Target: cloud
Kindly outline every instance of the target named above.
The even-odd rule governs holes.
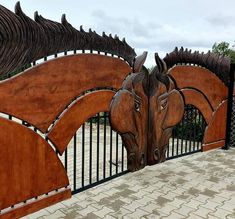
[[[214,26],[214,27],[218,26],[227,27],[232,25],[234,26],[235,22],[234,24],[235,16],[230,15],[218,14],[213,14],[215,15],[211,15],[206,18],[206,19],[209,24]]]

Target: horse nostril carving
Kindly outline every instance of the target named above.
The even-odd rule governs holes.
[[[159,159],[159,151],[157,147],[154,151],[154,159],[157,160]]]
[[[141,165],[144,165],[145,161],[145,156],[146,155],[142,154],[141,159]]]

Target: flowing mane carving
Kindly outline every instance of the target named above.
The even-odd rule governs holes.
[[[84,31],[81,25],[79,32],[66,20],[65,15],[62,15],[61,23],[55,22],[44,18],[35,11],[34,21],[26,15],[25,15],[20,6],[18,1],[15,6],[15,13],[0,5],[0,55],[1,53],[0,62],[0,76],[4,76],[20,67],[33,62],[46,56],[54,55],[54,54],[67,51],[78,50],[95,50],[99,52],[109,53],[120,57],[127,61],[132,66],[136,54],[133,48],[132,48],[126,43],[125,38],[121,41],[116,35],[113,39],[111,33],[108,37],[104,32],[102,36],[99,35],[94,31],[89,30],[89,32]]]
[[[192,53],[191,50],[185,49],[182,46],[180,50],[176,47],[174,51],[166,55],[164,59],[163,59],[167,65],[168,68],[170,68],[177,64],[193,64],[198,65],[202,67],[204,67],[208,69],[217,75],[223,82],[226,86],[229,86],[229,80],[230,62],[230,58],[213,53],[209,51],[208,53],[204,54],[205,53],[200,53],[196,51]]]

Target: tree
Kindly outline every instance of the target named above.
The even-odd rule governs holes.
[[[230,45],[228,42],[223,41],[223,42],[218,43],[214,43],[214,45],[212,47],[212,52],[222,55],[225,55],[230,57],[231,58],[231,62],[234,63],[235,63],[235,52],[234,48],[235,46],[234,44],[231,48]]]

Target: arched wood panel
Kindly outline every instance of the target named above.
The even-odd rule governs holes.
[[[131,67],[124,61],[117,58],[94,54],[81,54],[75,55],[67,56],[48,61],[32,68],[6,81],[0,82],[0,111],[17,117],[33,125],[45,133],[52,122],[64,109],[70,102],[84,91],[98,87],[110,87],[118,89],[127,75],[131,72]]]
[[[213,113],[213,117],[208,126],[206,129],[203,141],[204,146],[206,146],[208,144],[216,142],[223,140],[225,140],[226,134],[227,108],[227,100],[225,101],[219,105],[218,109]]]
[[[108,111],[111,100],[115,93],[114,91],[104,90],[100,90],[92,92],[80,97],[62,116],[56,123],[55,125],[49,133],[47,137],[51,140],[56,147],[60,154],[62,155],[68,144],[71,139],[79,128],[85,121],[99,112]]]
[[[207,124],[211,121],[212,117],[213,110],[212,109],[210,105],[204,95],[198,91],[193,89],[182,89],[181,91],[183,94],[185,100],[185,104],[188,105],[192,105],[199,109],[203,116]]]
[[[183,66],[179,65],[174,67],[169,70],[168,74],[169,74],[173,77],[176,82],[177,86],[179,89],[188,88],[193,88],[198,90],[204,94],[207,97],[212,107],[214,111],[223,100],[227,99],[228,93],[228,89],[218,77],[210,71],[204,68],[195,66]]]
[[[68,178],[65,170],[62,164],[49,144],[41,137],[31,130],[21,125],[9,120],[0,117],[0,136],[1,142],[0,165],[0,171],[1,175],[0,180],[0,210],[24,201],[47,193],[68,186],[69,184]]]

